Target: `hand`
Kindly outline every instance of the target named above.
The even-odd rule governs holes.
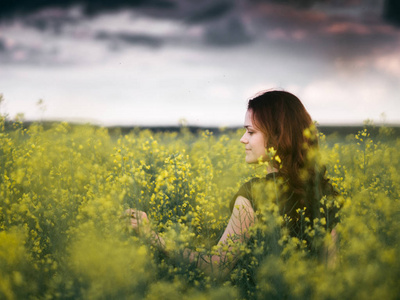
[[[128,221],[129,226],[139,233],[146,233],[150,231],[149,220],[146,213],[142,211],[135,209],[130,208],[125,211],[124,216],[130,217],[129,218],[129,223]]]
[[[155,246],[159,247],[161,250],[165,252],[165,242],[162,237],[160,237],[157,233],[152,230],[149,220],[146,213],[142,211],[135,209],[131,208],[126,210],[121,218],[127,218],[128,220],[127,225],[137,232],[139,234],[149,239],[151,243]]]

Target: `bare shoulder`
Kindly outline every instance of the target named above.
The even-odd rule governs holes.
[[[248,199],[244,197],[239,195],[236,199],[234,204],[233,211],[232,213],[234,214],[240,212],[244,210],[249,213],[254,213],[254,210],[251,203]]]

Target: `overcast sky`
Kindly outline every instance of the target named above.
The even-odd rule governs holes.
[[[90,14],[83,4],[67,7],[39,7],[27,12],[2,19],[0,23],[0,90],[5,100],[0,110],[11,118],[22,112],[27,120],[62,120],[88,122],[105,125],[178,125],[182,118],[190,125],[217,126],[242,126],[247,99],[260,90],[277,88],[292,92],[299,96],[314,119],[321,124],[360,124],[367,119],[373,119],[377,123],[400,124],[400,28],[384,20],[383,1],[302,1],[315,4],[302,6],[282,5],[279,1],[209,0],[197,1],[171,0],[148,2],[154,4],[114,9],[102,9]],[[40,98],[45,106],[36,105]]]

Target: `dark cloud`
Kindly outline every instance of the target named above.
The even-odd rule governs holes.
[[[160,38],[142,34],[136,34],[123,32],[117,33],[111,33],[103,31],[96,34],[95,38],[99,40],[105,40],[110,42],[113,49],[117,48],[121,43],[135,45],[142,45],[156,48],[162,46],[163,42],[164,41]]]
[[[168,43],[192,44],[199,43],[221,47],[231,47],[257,41],[272,45],[283,46],[291,51],[312,51],[335,57],[351,58],[358,54],[368,54],[378,47],[388,47],[400,39],[394,27],[384,24],[381,19],[383,0],[376,2],[365,0],[299,0],[205,0],[199,1],[177,0],[147,0],[123,1],[119,0],[95,1],[72,0],[62,1],[43,1],[37,6],[31,3],[24,8],[26,12],[41,7],[46,7],[50,4],[63,7],[78,3],[84,5],[78,14],[71,13],[71,10],[55,9],[48,9],[29,14],[21,19],[24,24],[42,31],[54,41],[58,35],[71,39],[77,38],[89,40],[105,41],[112,49],[119,49],[126,46],[140,45],[152,48],[161,47]],[[91,20],[84,15],[124,7],[133,8],[132,23],[136,16],[147,16],[150,25],[153,20],[181,21],[178,24],[186,24],[189,30],[183,27],[170,33],[159,33],[154,30],[136,28],[132,30],[127,26],[116,31],[101,27],[100,31],[89,24]],[[388,20],[396,20],[399,1],[386,0],[384,17]],[[17,12],[27,0],[19,1],[8,1],[5,6],[6,10]],[[298,9],[310,7],[312,4],[314,9]],[[80,29],[79,21],[84,24]],[[190,28],[194,28],[192,35]],[[65,25],[70,25],[64,30]]]
[[[75,15],[64,10],[60,9],[44,9],[46,10],[39,11],[35,13],[30,14],[20,20],[26,25],[30,27],[35,28],[40,31],[50,31],[56,34],[60,34],[62,31],[65,25],[74,25],[83,20],[83,17],[80,15]]]
[[[190,16],[186,18],[187,21],[191,23],[196,23],[200,22],[211,21],[217,19],[223,18],[227,13],[233,9],[234,5],[234,1],[216,1],[201,7],[200,7],[194,11],[193,12]]]
[[[337,33],[330,33],[323,35],[321,34],[318,38],[319,47],[321,55],[325,55],[328,57],[338,58],[350,61],[354,58],[373,55],[377,50],[387,48],[393,45],[394,38],[392,34],[387,34],[377,31],[372,31],[363,35],[350,30],[344,30],[343,32]]]
[[[384,7],[384,11],[383,15],[384,19],[391,23],[395,25],[400,26],[400,1],[398,0],[386,0]]]
[[[287,5],[291,5],[300,8],[308,8],[312,7],[315,3],[322,2],[325,0],[252,0],[252,2],[259,3],[263,3],[261,2],[268,3],[275,3]]]
[[[165,11],[172,10],[176,9],[176,4],[174,0],[105,0],[81,0],[81,4],[84,8],[84,12],[89,15],[94,15],[105,11],[125,9],[155,8],[161,11]]]
[[[34,13],[43,9],[50,7],[67,8],[74,4],[78,4],[78,1],[73,0],[57,1],[48,0],[36,1],[22,0],[18,1],[10,0],[3,0],[1,5],[0,16],[1,19],[7,19],[15,17],[22,17],[28,14]]]
[[[351,58],[357,55],[369,55],[378,48],[394,46],[399,39],[399,31],[381,21],[378,5],[363,7],[356,3],[343,5],[336,3],[319,7],[312,10],[300,10],[291,6],[266,3],[261,1],[248,8],[256,31],[255,36],[263,38],[267,41],[279,42],[295,49],[307,48],[312,51],[335,57]],[[374,15],[370,13],[371,9],[375,9]],[[351,14],[346,10],[351,8]]]
[[[1,5],[0,18],[6,18],[24,15],[36,12],[50,7],[53,8],[69,8],[74,5],[80,5],[84,8],[84,12],[88,14],[92,14],[104,11],[126,8],[133,8],[143,6],[169,7],[173,6],[173,2],[166,0],[89,0],[42,0],[38,1],[32,0],[21,0],[17,1],[13,0],[3,0]]]
[[[205,32],[204,38],[207,43],[212,45],[221,46],[230,46],[248,43],[254,39],[247,30],[242,21],[238,18],[233,17],[223,22],[214,23],[207,28]]]
[[[260,30],[271,30],[275,28],[281,28],[285,30],[292,30],[299,29],[314,30],[323,24],[328,21],[329,17],[325,13],[318,11],[299,10],[291,6],[261,3],[260,4],[248,6],[248,13],[251,17],[251,22],[255,24]]]
[[[13,0],[3,0],[1,6],[0,15],[0,19],[5,19],[16,16],[24,16],[48,8],[68,8],[78,5],[82,7],[84,14],[91,15],[112,10],[128,8],[138,10],[145,11],[158,17],[173,18],[190,22],[207,22],[213,19],[225,17],[227,13],[236,7],[239,7],[245,3],[249,6],[256,6],[263,4],[281,5],[307,9],[315,7],[316,4],[327,5],[331,7],[337,7],[350,8],[359,7],[364,8],[375,4],[370,3],[384,3],[384,8],[383,19],[394,24],[400,25],[400,1],[396,0],[379,0],[374,1],[362,0],[350,0],[346,1],[338,0],[249,0],[245,1],[241,0],[206,0],[198,1],[176,0],[69,0],[21,0],[17,1]],[[36,26],[42,27],[48,25],[37,22]]]
[[[6,50],[5,41],[4,43],[3,39],[0,38],[0,52],[5,52]]]
[[[204,0],[198,1],[176,0],[171,0],[173,4],[169,7],[165,7],[148,5],[143,5],[135,9],[135,11],[142,13],[155,18],[171,19],[183,22],[189,24],[198,24],[212,22],[225,18],[238,6],[239,0]]]

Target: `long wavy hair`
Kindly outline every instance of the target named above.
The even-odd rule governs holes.
[[[259,93],[248,102],[248,110],[251,110],[253,114],[253,122],[258,129],[264,134],[267,149],[273,147],[281,160],[281,164],[273,166],[278,169],[280,174],[286,178],[293,193],[292,197],[280,203],[281,209],[281,213],[290,216],[293,220],[298,220],[299,216],[296,212],[298,208],[302,209],[307,206],[306,215],[311,220],[320,216],[319,211],[319,201],[324,194],[330,194],[335,193],[325,177],[325,168],[317,166],[314,154],[318,151],[318,133],[314,124],[309,114],[299,99],[294,95],[285,91],[266,91]],[[296,221],[293,222],[292,226],[297,227]],[[300,228],[294,229],[295,234]]]
[[[304,183],[302,179],[301,172],[308,164],[307,159],[308,152],[312,149],[318,148],[318,143],[316,130],[311,130],[314,128],[312,120],[309,114],[299,99],[294,95],[285,91],[266,91],[258,94],[248,102],[248,110],[251,110],[253,114],[253,122],[263,134],[267,144],[266,149],[273,147],[280,158],[282,162],[280,172],[287,176],[293,189],[297,192],[301,192],[304,187]],[[308,134],[304,133],[308,130]]]

